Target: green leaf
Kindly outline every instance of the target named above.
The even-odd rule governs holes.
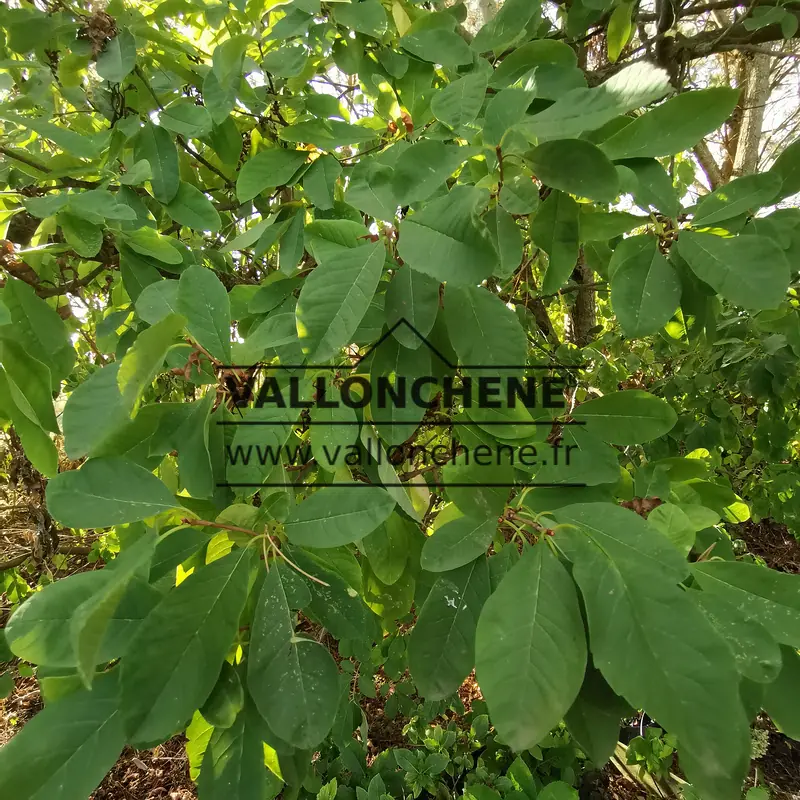
[[[381,194],[384,204],[404,205],[425,200],[441,189],[449,176],[468,158],[475,153],[474,149],[427,139],[418,142],[402,151],[394,164],[394,171],[391,175],[391,194],[384,187],[389,176],[386,170],[374,172],[371,181],[372,190]]]
[[[178,156],[176,147],[168,131],[161,127],[148,122],[143,127],[136,136],[133,142],[134,161],[146,160],[149,164],[151,172],[151,186],[154,197],[161,203],[169,203],[177,194],[180,184]]]
[[[213,689],[219,674],[221,665],[235,638],[248,590],[248,576],[252,553],[252,549],[238,549],[199,569],[166,595],[140,626],[122,663],[120,708],[129,740],[136,743],[149,743],[166,739],[184,726],[194,710],[201,706]]]
[[[337,24],[379,39],[386,31],[388,22],[385,11],[379,0],[361,0],[361,2],[337,3],[334,7],[334,13]]]
[[[77,668],[78,660],[72,639],[67,635],[75,610],[93,598],[99,596],[115,583],[116,571],[107,569],[73,575],[59,581],[34,594],[15,611],[5,629],[8,644],[15,655],[34,664],[60,669]],[[158,593],[145,583],[133,580],[129,590],[115,609],[109,619],[104,640],[97,655],[97,665],[124,656],[135,628],[151,610],[159,598]]]
[[[524,554],[522,558],[506,575],[486,603],[478,621],[476,640],[476,673],[493,722],[504,741],[517,752],[533,747],[563,718],[581,688],[587,661],[586,637],[575,586],[565,568],[545,543],[541,542]]]
[[[779,154],[769,172],[777,176],[781,179],[780,200],[800,191],[800,140],[795,140]]]
[[[693,567],[695,577],[704,591],[718,595],[736,608],[746,616],[760,623],[777,642],[796,648],[800,647],[800,594],[798,588],[800,577],[783,573],[753,564],[714,560],[696,563]]]
[[[454,67],[472,63],[473,57],[469,47],[462,37],[445,27],[435,27],[428,24],[426,19],[423,17],[416,21],[399,41],[399,45],[410,53],[425,61],[440,64],[445,67]]]
[[[52,382],[50,372],[47,366],[31,356],[19,343],[10,339],[0,339],[0,363],[5,371],[9,392],[14,404],[35,424],[46,430],[57,433],[59,429],[53,405]]]
[[[398,251],[401,257],[411,268],[452,285],[476,285],[493,272],[498,262],[498,256],[486,226],[475,214],[476,205],[484,195],[474,187],[457,186],[446,196],[430,202],[421,210],[404,218],[399,227]]]
[[[41,118],[23,117],[0,109],[0,119],[22,126],[55,143],[64,153],[78,158],[93,159],[97,157],[102,147],[103,138],[98,136],[91,137],[82,135],[70,129],[53,124]]]
[[[78,255],[87,258],[91,258],[98,254],[102,246],[103,240],[103,228],[75,215],[66,212],[62,212],[57,215],[57,220],[66,241]]]
[[[657,157],[672,155],[691,148],[707,134],[717,129],[729,118],[738,101],[739,91],[731,88],[712,88],[699,91],[690,91],[678,95],[637,118],[599,145],[611,161],[626,158]]]
[[[276,796],[282,787],[282,782],[265,766],[263,722],[254,708],[248,703],[238,715],[232,725],[225,728],[216,728],[211,735],[202,763],[198,780],[198,793],[206,800],[265,800]]]
[[[506,0],[493,18],[489,19],[481,28],[476,35],[471,45],[475,52],[485,52],[507,46],[519,38],[532,18],[540,14],[541,3],[528,0]]]
[[[491,146],[501,146],[505,135],[509,130],[525,119],[527,110],[536,95],[533,90],[515,87],[511,87],[502,90],[495,94],[487,105],[484,119],[483,138],[485,144]]]
[[[672,543],[632,511],[603,503],[568,506],[555,512],[559,526],[555,542],[573,563],[573,576],[581,590],[588,619],[590,645],[594,663],[615,693],[626,699],[635,708],[645,708],[666,730],[678,737],[681,763],[688,779],[708,797],[737,797],[749,762],[749,726],[739,695],[739,678],[731,650],[678,584],[686,577],[687,565]]]
[[[796,741],[800,741],[800,692],[797,688],[800,684],[800,658],[794,648],[782,647],[783,665],[776,680],[767,686],[763,701],[764,709],[775,723],[780,731]]]
[[[531,165],[536,175],[543,183],[556,189],[600,202],[612,202],[619,193],[619,180],[614,166],[596,146],[582,139],[560,139],[543,143],[533,150],[530,156]]]
[[[523,241],[521,229],[511,215],[499,205],[486,214],[485,218],[489,231],[499,255],[499,264],[495,269],[495,276],[501,278],[510,278],[521,263],[523,255]]]
[[[620,169],[629,169],[633,174],[636,183],[629,190],[633,195],[637,205],[646,210],[651,206],[661,211],[668,216],[674,217],[678,215],[680,204],[679,199],[671,178],[656,159],[632,159],[622,162]]]
[[[392,513],[387,520],[372,532],[363,538],[359,548],[363,552],[376,576],[383,584],[390,585],[396,583],[405,570],[409,555],[409,536],[408,523],[398,514]]]
[[[474,560],[485,553],[497,529],[497,523],[495,519],[484,520],[463,516],[447,522],[426,539],[420,558],[421,567],[429,572],[443,572],[456,569]]]
[[[490,86],[497,89],[501,89],[510,86],[535,68],[541,68],[551,65],[564,69],[574,68],[577,61],[574,51],[565,43],[552,39],[538,39],[517,48],[511,53],[505,56],[496,68],[490,81]],[[538,81],[539,71],[534,78]]]
[[[290,610],[305,607],[311,600],[304,581],[282,564],[273,564],[262,586],[252,626],[248,673],[248,686],[258,709],[276,735],[295,747],[307,749],[314,747],[330,732],[335,718],[339,699],[338,677],[335,663],[326,649],[318,643],[298,636],[294,633]]]
[[[338,160],[330,155],[324,155],[314,161],[304,175],[302,181],[303,188],[311,201],[316,207],[322,210],[328,210],[333,208],[335,199],[335,185],[342,172],[342,168]]]
[[[187,319],[187,331],[197,342],[216,358],[227,365],[231,359],[230,304],[227,292],[221,282],[211,270],[194,264],[181,274],[177,298],[178,310]]]
[[[532,219],[530,230],[534,243],[548,254],[549,260],[542,286],[543,293],[550,294],[557,292],[569,278],[576,265],[579,252],[579,206],[569,195],[556,190],[551,192]]]
[[[669,79],[666,71],[646,62],[631,65],[620,71],[598,87],[573,89],[557,99],[550,107],[528,118],[519,126],[519,130],[532,140],[542,141],[546,139],[573,138],[587,131],[596,130],[619,116],[659,99],[670,91]]]
[[[482,556],[456,570],[444,572],[438,576],[420,611],[408,645],[409,668],[417,688],[426,701],[443,699],[454,693],[472,670],[475,662],[475,634],[479,615],[490,593],[489,572],[486,557]]]
[[[90,459],[80,469],[60,473],[49,481],[46,492],[48,508],[53,517],[67,527],[78,528],[103,528],[141,520],[176,506],[173,496],[164,484],[149,471],[125,459],[116,457]]]
[[[450,338],[459,360],[467,371],[476,367],[495,367],[495,375],[518,374],[527,360],[527,338],[517,316],[494,294],[483,288],[470,286],[448,286],[444,314]]]
[[[657,240],[653,236],[639,235],[624,240],[615,250],[609,265],[612,304],[624,334],[631,338],[646,336],[658,332],[670,319],[680,303],[681,287],[679,276],[670,262],[659,252]]]
[[[637,444],[654,440],[663,436],[673,428],[677,420],[677,415],[671,406],[665,401],[647,392],[639,390],[626,390],[611,393],[581,404],[575,409],[572,415],[574,420],[586,422],[588,430],[604,441],[620,445]]]
[[[395,339],[404,347],[414,350],[418,349],[423,343],[422,337],[427,337],[433,328],[439,308],[439,283],[425,274],[414,270],[401,268],[396,273],[386,290],[385,309],[385,321]],[[397,325],[404,318],[415,330],[402,323]]]
[[[754,618],[745,616],[742,611],[734,606],[720,595],[710,591],[690,592],[691,597],[710,622],[728,643],[733,653],[740,673],[750,680],[759,683],[772,683],[778,676],[782,665],[780,648],[767,630]]]
[[[379,281],[386,255],[384,243],[380,241],[345,250],[324,260],[305,280],[297,304],[297,332],[303,347],[303,352],[307,354],[311,363],[321,363],[332,358],[340,349],[352,341],[352,337],[366,313]]]
[[[291,510],[285,524],[286,534],[292,544],[317,548],[331,548],[357,541],[370,533],[387,520],[395,506],[395,501],[385,490],[378,487],[355,487],[321,488]]]
[[[128,411],[132,410],[144,391],[162,369],[164,360],[174,341],[185,325],[185,318],[177,314],[170,314],[155,325],[140,333],[121,361],[117,375],[117,380],[123,407]]]
[[[314,119],[279,128],[279,138],[283,141],[296,143],[301,142],[312,144],[321,149],[328,149],[332,150],[338,147],[363,143],[377,138],[377,132],[366,127],[335,120],[326,120]]]
[[[96,63],[96,69],[101,78],[112,83],[121,83],[134,68],[136,61],[136,40],[132,33],[126,28],[122,28],[116,36],[107,42],[103,52],[99,54]]]
[[[666,502],[651,511],[648,516],[648,522],[656,528],[669,539],[686,556],[694,545],[696,532],[691,521],[681,508],[674,504]]]
[[[151,325],[155,325],[169,315],[177,312],[179,283],[175,280],[163,280],[145,286],[135,302],[136,311],[140,318]]]
[[[698,278],[711,286],[726,299],[745,308],[759,310],[776,308],[783,302],[790,279],[789,265],[782,249],[774,240],[759,235],[731,237],[727,238],[711,234],[682,231],[677,244],[678,252]]]
[[[633,30],[633,22],[632,18],[635,8],[635,3],[629,2],[621,2],[613,11],[608,22],[606,40],[609,63],[615,63],[632,36]]]
[[[473,72],[449,84],[445,88],[434,95],[431,102],[431,110],[438,120],[456,130],[473,122],[480,112],[485,96],[487,81],[485,73],[479,72]]]
[[[240,170],[236,185],[237,199],[241,202],[249,201],[257,196],[266,189],[288,184],[294,175],[305,161],[306,155],[305,151],[291,150],[279,147],[262,150],[245,162]]]
[[[102,663],[101,653],[111,621],[132,580],[143,572],[146,578],[158,538],[153,531],[144,534],[134,543],[119,554],[107,569],[112,573],[102,589],[75,608],[70,621],[70,637],[73,641],[79,675],[87,688],[91,688],[96,664]]]
[[[173,240],[169,237],[158,233],[154,228],[147,226],[123,234],[125,243],[138,253],[169,265],[181,264],[183,260],[180,250],[172,244]]]
[[[565,716],[565,722],[569,731],[594,764],[599,767],[607,762],[613,754],[620,736],[622,719],[630,714],[630,706],[612,691],[598,670],[591,666],[587,670],[580,693]]]
[[[82,800],[91,794],[118,758],[125,744],[125,737],[118,708],[118,669],[97,679],[91,691],[79,690],[47,706],[23,727],[0,751],[0,795],[17,800]]]
[[[187,100],[179,100],[172,103],[159,113],[159,124],[169,131],[191,138],[198,138],[206,136],[213,130],[213,120],[206,106],[199,105]]]
[[[523,172],[505,181],[501,187],[499,199],[500,206],[507,212],[511,214],[522,215],[533,212],[539,206],[539,186],[533,182],[533,177]]]
[[[700,199],[694,210],[692,223],[695,227],[708,225],[730,219],[746,212],[752,212],[763,206],[770,204],[777,196],[781,187],[780,177],[770,172],[757,175],[748,175],[736,179]]]
[[[181,182],[177,193],[171,202],[163,206],[170,217],[181,225],[200,231],[214,232],[220,229],[221,223],[219,214],[205,194],[191,184],[185,182]]]

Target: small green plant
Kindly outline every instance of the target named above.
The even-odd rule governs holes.
[[[635,737],[629,744],[627,750],[627,764],[632,765],[638,765],[640,775],[646,772],[660,779],[667,779],[677,745],[677,738],[656,727],[646,729],[643,736]]]

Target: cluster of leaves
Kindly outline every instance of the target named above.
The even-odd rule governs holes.
[[[299,792],[313,754],[330,741],[350,741],[360,722],[346,659],[366,674],[393,660],[409,670],[416,690],[429,703],[448,699],[475,668],[495,741],[525,761],[562,721],[592,763],[604,764],[615,747],[621,716],[642,708],[676,739],[683,771],[703,798],[737,798],[750,760],[749,722],[764,708],[789,735],[800,736],[797,696],[800,638],[799,579],[736,559],[720,522],[746,519],[748,508],[718,474],[718,450],[692,443],[691,420],[654,392],[617,388],[619,369],[603,347],[564,345],[547,312],[561,310],[578,264],[609,282],[617,351],[635,352],[628,340],[654,336],[680,354],[727,315],[763,332],[771,320],[785,331],[765,349],[790,349],[798,311],[788,289],[796,270],[798,217],[784,211],[755,215],[800,190],[800,146],[788,147],[768,173],[741,178],[685,209],[662,160],[691,147],[725,121],[738,101],[735,89],[716,88],[673,95],[664,71],[639,63],[591,87],[570,43],[533,2],[510,0],[469,44],[460,33],[463,8],[432,11],[402,0],[341,3],[295,0],[277,7],[251,0],[229,6],[183,2],[111,3],[103,13],[1,9],[3,212],[10,241],[0,313],[0,407],[35,467],[48,477],[47,513],[67,529],[113,529],[121,551],[106,568],[60,580],[22,602],[3,632],[12,654],[34,665],[50,693],[45,709],[0,752],[0,795],[83,799],[98,784],[126,744],[148,748],[188,728],[202,800]],[[388,379],[429,375],[454,381],[490,370],[502,380],[550,374],[550,360],[564,368],[587,367],[562,410],[502,401],[490,409],[469,401],[446,408],[325,408],[313,394],[315,377],[334,385],[348,372]],[[384,449],[432,441],[514,454],[529,446],[570,448],[572,461],[529,464],[517,457],[488,466],[461,456],[437,471],[391,462]],[[226,390],[245,364],[277,366],[277,385],[306,403],[228,409]],[[414,795],[434,788],[444,759],[393,754]],[[226,455],[311,444],[302,467]],[[681,410],[692,389],[657,386]],[[359,455],[325,465],[324,447]],[[610,208],[621,195],[631,196],[629,211]],[[62,434],[68,465],[52,434]]]

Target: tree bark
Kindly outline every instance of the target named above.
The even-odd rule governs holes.
[[[745,62],[745,78],[742,88],[742,96],[740,102],[742,114],[732,171],[733,178],[757,172],[758,166],[765,111],[765,107],[770,95],[770,76],[773,58],[763,54],[741,54],[740,56]]]
[[[596,312],[596,295],[594,287],[595,282],[593,270],[586,265],[582,251],[572,276],[572,280],[581,286],[576,293],[574,305],[570,311],[566,328],[567,340],[579,347],[583,347],[589,344],[594,338],[591,332],[597,325]]]

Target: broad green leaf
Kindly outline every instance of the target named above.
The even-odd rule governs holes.
[[[426,200],[443,187],[447,179],[464,161],[475,153],[475,149],[445,143],[436,140],[424,139],[401,151],[390,174],[391,180],[391,196],[385,199],[386,191],[380,193],[387,204],[391,198],[397,205],[406,205],[416,202]],[[372,181],[374,190],[380,191],[380,182],[388,177],[378,171]]]
[[[648,517],[648,522],[656,528],[669,539],[683,554],[687,555],[695,543],[695,529],[690,519],[677,505],[666,502],[651,511]]]
[[[438,120],[456,130],[473,122],[479,114],[484,100],[487,82],[485,73],[473,72],[449,84],[442,90],[436,93],[431,102],[431,110]]]
[[[531,165],[538,179],[547,185],[565,192],[592,199],[599,202],[612,202],[619,193],[619,180],[615,168],[602,152],[594,145],[582,139],[560,139],[543,143],[533,150],[530,156]]]
[[[121,83],[134,68],[136,61],[136,40],[132,33],[126,28],[122,28],[114,38],[107,41],[103,52],[99,54],[96,63],[96,69],[101,78],[112,83]]]
[[[140,318],[151,325],[155,325],[169,315],[177,312],[179,282],[175,280],[164,280],[145,286],[135,302],[136,311]]]
[[[117,381],[123,406],[127,410],[132,410],[144,391],[162,369],[165,358],[175,339],[182,330],[186,321],[180,314],[170,314],[159,322],[139,334],[134,343],[121,360],[117,374]]]
[[[363,143],[377,138],[377,132],[364,126],[355,125],[336,120],[328,120],[314,119],[307,121],[299,122],[279,129],[278,135],[281,140],[294,143],[303,142],[312,144],[321,149],[328,149],[333,150],[338,147]]]
[[[174,265],[181,264],[183,260],[181,253],[172,243],[174,240],[157,232],[154,228],[147,226],[123,234],[125,243],[137,253],[168,265]]]
[[[777,642],[796,648],[800,647],[800,593],[798,589],[800,578],[753,564],[714,560],[697,563],[693,567],[695,577],[704,591],[717,594],[747,616],[764,626]]]
[[[318,548],[331,548],[357,541],[372,532],[387,519],[394,509],[395,501],[386,491],[378,487],[322,487],[291,510],[285,524],[286,534],[292,544]]]
[[[627,158],[656,157],[672,155],[691,148],[707,134],[717,129],[726,121],[735,108],[739,95],[739,90],[721,87],[682,93],[642,115],[601,143],[600,147],[611,160]]]
[[[231,354],[230,343],[230,304],[227,292],[221,282],[211,270],[194,264],[181,274],[177,298],[178,308],[187,321],[187,329],[190,335],[213,356],[224,363],[230,363]]]
[[[303,164],[306,158],[306,152],[276,147],[263,150],[247,160],[240,170],[236,185],[237,198],[241,203],[251,200],[268,188],[272,188],[289,183],[292,177]]]
[[[606,763],[613,754],[620,736],[623,717],[630,715],[630,708],[627,703],[616,695],[606,682],[598,670],[591,666],[587,669],[581,689],[575,701],[565,716],[565,722],[570,733],[594,764],[598,767]]]
[[[201,706],[214,688],[222,663],[235,638],[248,590],[248,577],[252,549],[238,549],[199,569],[166,595],[140,626],[122,663],[120,708],[130,742],[147,743],[164,740],[184,726],[194,710]]]
[[[301,44],[289,44],[268,51],[261,63],[261,69],[275,76],[290,78],[300,76],[305,69],[308,61],[309,51]]]
[[[783,666],[776,680],[767,686],[763,701],[764,709],[775,723],[780,731],[796,741],[800,741],[800,669],[800,658],[795,649],[783,646],[781,650],[783,658]]]
[[[681,764],[689,780],[708,797],[737,797],[749,762],[749,726],[739,695],[739,677],[731,650],[679,585],[689,568],[671,543],[632,511],[607,504],[572,505],[554,512],[561,525],[554,539],[573,564],[573,576],[581,590],[588,619],[590,646],[594,663],[615,693],[625,698],[635,708],[647,708],[665,729],[678,737]]]
[[[728,643],[733,653],[739,670],[743,676],[757,683],[772,683],[778,676],[782,665],[780,648],[767,630],[755,619],[744,615],[742,611],[734,606],[719,594],[712,591],[690,592],[691,597],[711,623]]]
[[[470,47],[477,52],[485,52],[509,45],[520,37],[529,21],[540,13],[541,4],[535,0],[506,0],[494,16],[485,23],[477,33]]]
[[[574,420],[585,422],[589,431],[604,441],[622,445],[643,443],[662,437],[673,428],[677,420],[677,415],[671,406],[664,400],[644,391],[638,390],[626,390],[611,393],[585,402],[579,405],[572,414]]]
[[[422,210],[404,218],[399,227],[398,251],[401,257],[411,268],[452,285],[474,285],[479,283],[495,270],[499,258],[485,224],[476,216],[475,209],[483,194],[474,187],[457,186],[446,196],[430,202]]]
[[[249,702],[236,718],[232,726],[214,729],[204,754],[202,764],[197,782],[199,795],[206,800],[268,800],[276,796],[282,787],[282,782],[265,765],[263,721]]]
[[[177,193],[170,203],[165,204],[164,208],[172,219],[181,225],[185,226],[197,231],[215,232],[220,228],[221,222],[218,212],[210,201],[201,191],[191,184],[185,182],[181,182]]]
[[[78,255],[88,259],[97,255],[102,247],[103,239],[103,228],[77,215],[66,212],[62,212],[57,215],[57,221],[66,241]]]
[[[636,227],[642,227],[650,222],[649,218],[623,212],[613,212],[607,213],[595,211],[590,208],[582,207],[580,215],[580,237],[582,242],[605,241],[620,236]]]
[[[68,338],[64,323],[55,310],[34,293],[34,289],[23,281],[9,277],[3,290],[2,299],[11,316],[11,324],[2,327],[0,331],[4,335],[17,341],[24,349],[50,369],[54,392],[59,390],[60,381],[71,372],[75,358],[75,352]]]
[[[422,568],[431,572],[443,572],[456,569],[485,554],[498,526],[495,519],[482,520],[467,516],[462,516],[448,522],[437,529],[434,534],[426,539],[420,558]]]
[[[519,127],[525,135],[538,140],[575,137],[586,131],[596,130],[617,117],[659,99],[670,91],[668,75],[664,70],[645,62],[630,65],[596,88],[577,88],[560,97],[548,108],[526,119]]]
[[[78,667],[77,654],[72,640],[67,633],[76,609],[113,586],[117,575],[113,569],[107,569],[76,574],[60,580],[31,596],[13,614],[5,629],[8,645],[16,656],[37,665],[65,669]],[[158,592],[141,581],[133,581],[128,591],[114,610],[108,622],[105,638],[97,654],[97,664],[108,662],[125,654],[137,625],[152,609],[159,598]]]
[[[535,473],[536,483],[565,484],[582,483],[589,487],[615,482],[619,477],[619,460],[617,451],[593,432],[590,426],[570,425],[564,427],[560,447],[546,450],[537,450],[541,463]]]
[[[102,138],[85,136],[73,130],[47,121],[43,118],[23,117],[0,109],[0,119],[20,125],[55,143],[64,153],[78,158],[93,159],[98,156],[102,146]]]
[[[307,606],[311,599],[305,583],[284,564],[274,564],[262,585],[251,630],[251,645],[248,669],[248,687],[258,709],[276,735],[293,746],[306,749],[316,746],[330,731],[335,718],[339,698],[337,670],[334,662],[327,650],[317,642],[296,636],[290,611]]]
[[[568,194],[555,190],[543,202],[532,219],[530,227],[530,234],[535,244],[547,253],[549,259],[542,287],[543,294],[556,293],[572,274],[577,262],[579,251],[579,206]]]
[[[399,41],[399,45],[410,53],[425,61],[440,64],[445,67],[454,67],[472,63],[473,57],[468,45],[458,34],[444,27],[435,27],[427,25],[424,17],[414,23]]]
[[[518,751],[534,747],[563,717],[577,696],[582,684],[587,662],[586,638],[575,586],[568,572],[544,542],[529,550],[507,574],[485,604],[478,623],[476,638],[476,673],[493,722],[505,742]]]
[[[383,242],[379,241],[372,244],[365,244],[342,252],[327,259],[306,278],[300,293],[297,306],[297,332],[303,347],[303,352],[307,354],[311,363],[322,363],[330,359],[343,347],[352,341],[352,337],[366,313],[379,281],[386,254]]]
[[[496,295],[483,288],[451,286],[446,291],[445,318],[449,334],[460,363],[466,371],[474,371],[478,375],[485,374],[478,368],[493,367],[495,376],[520,373],[527,360],[527,339],[518,318]]]
[[[509,278],[521,264],[523,255],[523,242],[522,231],[512,216],[502,207],[498,205],[486,214],[485,219],[489,231],[499,255],[499,263],[495,270],[494,275],[499,278]]]
[[[679,255],[683,258],[697,277],[714,288],[717,292],[730,302],[748,309],[760,310],[777,308],[784,299],[790,279],[789,265],[782,249],[774,240],[758,235],[725,238],[713,234],[682,231],[677,244]]]
[[[91,691],[82,689],[46,706],[0,750],[0,795],[17,800],[82,800],[92,793],[118,758],[126,742],[118,707],[119,669],[98,678]]]
[[[623,50],[629,41],[633,32],[633,17],[636,7],[633,2],[622,2],[613,9],[608,23],[606,37],[608,57],[609,62],[614,63],[618,60]]]
[[[337,159],[330,155],[324,155],[314,161],[304,175],[302,181],[303,188],[311,201],[318,209],[327,210],[333,208],[335,197],[335,185],[342,172],[342,168]]]
[[[408,524],[405,519],[393,512],[388,519],[372,532],[363,538],[359,547],[366,557],[372,570],[380,581],[387,585],[392,585],[400,578],[404,571],[409,557],[409,537]]]
[[[525,119],[527,110],[536,95],[532,89],[527,89],[519,87],[511,87],[502,90],[493,96],[487,105],[484,120],[483,139],[485,144],[497,147],[502,145],[505,134],[512,128]]]
[[[145,469],[125,459],[116,457],[90,459],[80,469],[60,473],[49,481],[46,494],[49,511],[53,517],[67,527],[78,528],[103,528],[141,520],[174,507],[176,503],[171,493],[161,481]]]
[[[377,219],[394,220],[398,212],[399,200],[392,181],[394,174],[394,170],[373,158],[359,161],[354,168],[348,184],[345,201],[356,208]]]
[[[577,62],[574,51],[565,43],[552,39],[538,39],[515,49],[512,53],[506,55],[496,68],[490,82],[490,86],[500,89],[510,86],[533,69],[552,65],[565,69],[574,68]],[[538,81],[539,75],[537,71],[536,80]]]
[[[216,399],[216,391],[207,391],[204,397],[191,404],[185,421],[177,433],[178,467],[181,486],[193,497],[211,497],[214,491],[214,481],[212,460],[209,450],[209,437],[210,415]]]
[[[230,728],[243,708],[245,701],[244,689],[238,670],[228,662],[224,660],[219,677],[211,693],[201,708],[202,715],[217,728]]]
[[[159,124],[171,132],[193,138],[206,136],[212,131],[213,121],[209,111],[205,107],[186,100],[178,100],[168,106],[159,113]]]
[[[112,434],[126,423],[133,409],[124,403],[120,390],[118,378],[121,363],[117,362],[103,367],[94,372],[69,395],[63,413],[63,424],[66,454],[72,459],[77,459],[93,452]]]
[[[22,346],[12,339],[0,339],[0,363],[5,371],[10,394],[15,405],[34,423],[46,430],[58,433],[59,429],[53,405],[52,380],[48,367],[28,353]]]
[[[670,319],[680,303],[681,287],[679,276],[672,265],[660,252],[656,238],[645,234],[625,239],[615,250],[609,265],[609,273],[611,277],[611,297],[614,310],[625,335],[631,338],[646,336],[658,332]]]
[[[168,203],[173,200],[178,191],[180,185],[178,155],[176,147],[168,131],[161,127],[148,122],[144,126],[135,137],[133,147],[135,161],[145,160],[150,164],[152,193],[160,203]]]
[[[475,662],[475,633],[481,611],[491,591],[486,557],[482,556],[458,569],[440,573],[420,611],[408,645],[409,669],[421,695],[427,700],[441,700],[453,694],[472,670]]]
[[[661,211],[668,216],[673,217],[677,216],[680,206],[679,198],[670,176],[656,159],[635,158],[621,162],[620,170],[630,170],[633,174],[635,184],[628,189],[632,194],[637,205],[646,210],[651,206]]]
[[[539,187],[534,181],[532,176],[522,172],[505,181],[501,187],[499,199],[500,206],[509,214],[522,215],[535,211],[539,204]]]
[[[379,0],[363,0],[359,2],[337,3],[334,8],[334,14],[337,23],[345,27],[376,38],[380,38],[386,30],[388,23],[386,13]]]
[[[401,268],[396,273],[389,285],[386,292],[385,311],[386,323],[395,339],[406,348],[416,350],[425,343],[422,337],[427,337],[433,328],[439,308],[439,283],[427,275],[409,268]],[[408,322],[413,329],[400,320]]]
[[[210,536],[200,529],[182,526],[169,531],[160,537],[156,546],[150,569],[149,577],[150,583],[155,583],[170,573],[175,571],[177,567],[208,543]]]
[[[777,175],[781,179],[780,200],[800,191],[800,143],[796,139],[779,154],[769,173]]]
[[[70,638],[73,642],[79,674],[86,688],[91,688],[96,664],[102,663],[101,655],[109,627],[123,597],[133,579],[138,576],[146,577],[158,538],[153,531],[142,535],[137,541],[121,552],[107,569],[111,574],[102,588],[74,609],[70,622]]]
[[[744,213],[754,211],[774,201],[780,190],[781,182],[775,174],[768,172],[757,175],[748,175],[736,179],[700,199],[694,210],[692,223],[695,227],[708,225],[730,219]]]

